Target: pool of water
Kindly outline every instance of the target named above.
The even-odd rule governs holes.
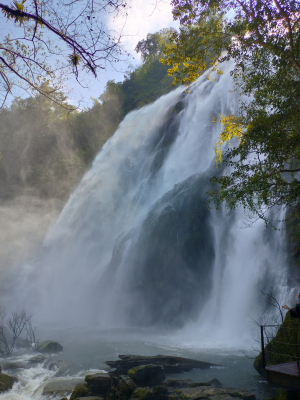
[[[51,371],[39,364],[33,368],[3,371],[18,376],[20,381],[10,392],[0,395],[0,400],[13,400],[44,399],[42,392],[46,383],[55,380],[62,380],[72,378],[83,378],[88,373],[104,370],[108,371],[105,361],[118,359],[118,354],[131,354],[151,356],[160,354],[192,358],[216,364],[216,366],[204,370],[194,369],[188,372],[167,376],[180,379],[190,378],[195,382],[206,382],[216,377],[225,387],[233,387],[246,389],[255,394],[258,400],[272,397],[275,393],[275,389],[269,385],[257,372],[253,366],[253,358],[257,353],[250,347],[243,350],[218,343],[215,348],[202,347],[200,343],[179,342],[178,338],[162,333],[158,335],[152,332],[140,329],[132,330],[117,329],[111,330],[103,330],[92,328],[73,328],[60,329],[50,328],[39,331],[40,337],[57,341],[63,345],[64,351],[58,355],[53,356],[54,361],[58,362],[61,368]],[[0,360],[1,365],[9,361],[25,361],[35,353],[20,351],[14,354],[10,359]]]

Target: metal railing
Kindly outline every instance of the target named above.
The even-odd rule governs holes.
[[[262,366],[264,370],[269,365],[280,364],[285,362],[294,361],[300,362],[299,352],[300,336],[300,328],[299,323],[289,323],[291,324],[273,325],[260,325],[260,334],[262,362]]]

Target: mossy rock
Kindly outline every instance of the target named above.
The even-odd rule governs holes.
[[[299,320],[291,317],[290,312],[287,312],[286,316],[283,322],[275,336],[270,342],[266,344],[265,349],[265,366],[268,366],[283,363],[294,361],[300,356],[300,324]],[[254,367],[261,375],[265,376],[267,374],[263,369],[262,354],[260,353],[255,359],[254,363]],[[295,346],[295,342],[299,344],[299,346]]]
[[[287,390],[279,389],[278,390],[278,395],[273,397],[267,400],[300,400],[300,393],[295,392]]]
[[[91,394],[91,390],[90,389],[86,383],[78,384],[77,384],[73,390],[73,391],[71,395],[70,400],[74,400],[81,397],[86,397]]]
[[[126,396],[130,397],[136,388],[136,384],[134,382],[131,378],[125,377],[119,382],[117,388],[120,394],[124,394]]]
[[[148,389],[141,388],[137,388],[137,390],[136,388],[132,394],[132,397],[130,398],[140,399],[138,400],[143,400],[146,396],[146,395],[150,393],[150,390]]]
[[[96,373],[98,374],[88,375],[85,378],[86,383],[93,393],[98,395],[105,396],[110,388],[112,383],[110,375],[106,373]]]
[[[165,378],[164,371],[163,367],[159,365],[149,364],[145,365],[141,365],[128,370],[128,376],[139,386],[152,386],[161,384]]]
[[[61,345],[57,342],[49,340],[47,340],[40,343],[37,350],[42,353],[58,353],[63,351],[63,346]]]
[[[14,383],[18,381],[17,378],[1,373],[0,376],[0,393],[6,392],[12,388]]]

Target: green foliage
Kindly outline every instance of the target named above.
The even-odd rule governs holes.
[[[61,0],[58,7],[53,7],[52,0],[13,0],[11,4],[0,4],[0,13],[8,28],[1,31],[0,36],[1,45],[0,50],[0,109],[5,103],[9,94],[13,94],[16,88],[39,93],[55,102],[59,100],[53,94],[53,90],[44,90],[48,87],[41,86],[41,82],[51,82],[52,87],[62,90],[68,74],[74,74],[79,81],[82,72],[89,72],[96,76],[99,69],[106,69],[107,64],[118,62],[123,51],[120,46],[121,33],[113,32],[106,28],[104,22],[106,13],[115,15],[123,14],[127,7],[127,3],[122,0],[101,0],[97,2],[92,2],[85,0],[76,1],[76,8],[72,2]],[[67,103],[57,103],[62,106],[69,108]],[[13,28],[14,35],[7,34]],[[61,50],[58,46],[62,46]]]
[[[70,397],[70,400],[74,400],[81,397],[87,397],[92,392],[86,383],[79,383],[81,384],[77,384],[73,390],[73,391]]]
[[[116,106],[116,102],[110,101],[110,109],[104,100],[103,104],[96,102],[91,109],[80,112],[74,110],[70,112],[64,108],[52,103],[49,99],[41,95],[37,95],[26,99],[16,99],[11,106],[0,111],[0,145],[2,156],[0,160],[0,168],[1,198],[9,198],[21,192],[25,188],[30,188],[33,193],[43,197],[55,197],[66,199],[70,193],[77,185],[88,165],[102,146],[115,130],[120,120],[120,110]],[[65,101],[65,97],[59,92],[60,101]]]
[[[232,73],[235,82],[242,93],[249,96],[249,101],[242,103],[235,122],[230,115],[224,119],[231,117],[224,134],[224,138],[220,137],[219,145],[235,136],[239,136],[223,157],[224,175],[213,179],[217,187],[210,194],[217,207],[225,205],[230,211],[240,205],[268,222],[267,211],[274,205],[293,206],[299,202],[300,190],[300,182],[298,177],[300,149],[300,124],[299,120],[300,108],[299,102],[300,90],[300,19],[299,10],[300,2],[295,0],[262,1],[204,0],[173,0],[173,14],[182,24],[179,32],[173,35],[165,50],[166,56],[164,63],[171,65],[170,74],[178,81],[190,83],[196,78],[205,66],[205,57],[221,63],[230,59],[234,61]],[[226,54],[221,56],[222,49],[226,49]],[[184,68],[179,68],[179,63],[183,63]],[[214,67],[220,71],[220,64]]]
[[[152,102],[172,89],[171,87],[172,79],[167,74],[167,68],[159,62],[157,58],[150,59],[136,70],[132,72],[127,76],[122,85],[122,90],[124,98],[123,115],[125,115],[129,112],[144,105]]]
[[[172,78],[167,75],[168,67],[160,63],[159,60],[163,56],[162,52],[165,44],[173,30],[171,29],[165,29],[153,34],[148,34],[146,39],[139,42],[136,47],[136,52],[141,52],[143,63],[135,70],[127,74],[123,83],[120,87],[121,89],[123,101],[122,114],[124,116],[129,112],[144,105],[151,103],[164,94],[168,93],[171,89]]]
[[[287,313],[283,323],[274,337],[270,337],[268,342],[265,347],[265,366],[269,366],[273,365],[287,362],[296,361],[300,359],[300,354],[299,350],[300,342],[300,323],[297,318],[292,318],[289,311]],[[254,366],[258,372],[263,373],[262,364],[262,357],[261,353],[255,358]],[[265,331],[265,337],[269,333]]]

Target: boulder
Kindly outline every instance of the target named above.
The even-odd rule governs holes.
[[[95,396],[89,396],[85,397],[80,397],[75,400],[104,400],[104,398],[103,397]]]
[[[6,391],[10,390],[13,386],[15,382],[18,382],[17,378],[1,373],[0,376],[0,393],[6,392]]]
[[[247,391],[242,389],[222,388],[218,388],[210,386],[200,386],[202,387],[191,388],[191,387],[187,388],[183,388],[176,392],[180,398],[188,398],[192,400],[204,399],[215,400],[239,400],[237,399],[246,400],[255,400],[255,395]]]
[[[136,388],[136,385],[132,379],[128,377],[124,377],[121,381],[120,380],[117,386],[117,389],[120,394],[124,394],[125,396],[130,397],[133,392]]]
[[[37,355],[32,357],[28,360],[31,363],[35,363],[33,364],[40,363],[44,362],[47,358],[45,355],[40,354]]]
[[[123,374],[127,374],[127,371],[137,366],[151,364],[163,366],[165,373],[177,373],[186,372],[191,370],[195,368],[202,369],[206,369],[217,365],[210,363],[187,358],[171,356],[165,356],[161,355],[153,356],[123,355],[119,355],[120,360],[112,361],[106,361],[105,363],[112,368],[116,368],[116,373]]]
[[[86,383],[78,383],[73,390],[71,395],[70,400],[74,400],[79,398],[82,397],[86,397],[91,394],[91,390]]]
[[[131,399],[138,399],[142,400],[143,399],[148,395],[152,393],[150,389],[148,387],[147,389],[143,388],[136,388],[133,393]]]
[[[89,388],[90,387],[93,393],[93,394],[97,394],[105,396],[111,386],[111,378],[109,374],[105,373],[99,373],[92,375],[88,375],[84,378],[87,384]]]
[[[154,386],[159,385],[162,383],[165,378],[164,369],[162,366],[158,365],[149,364],[147,365],[142,365],[128,370],[128,374],[131,379],[139,386]]]
[[[153,390],[151,394],[148,394],[145,398],[145,400],[169,400],[169,392],[167,388],[163,386],[156,386]]]
[[[169,387],[174,387],[178,388],[185,387],[189,387],[189,383],[190,384],[194,385],[193,384],[191,379],[169,379],[164,382],[164,386]]]
[[[228,387],[227,391],[229,395],[235,398],[239,398],[245,400],[255,400],[255,395],[251,393],[246,390],[243,389],[229,388]]]
[[[82,379],[71,378],[69,379],[57,379],[48,381],[44,387],[42,394],[42,395],[50,397],[51,396],[65,396],[70,394],[73,390],[75,385],[82,383],[84,383]]]
[[[61,345],[57,342],[49,340],[47,340],[42,342],[38,345],[38,349],[37,350],[42,353],[58,353],[63,351],[63,346]]]
[[[21,362],[15,361],[17,362],[10,362],[3,364],[3,368],[6,370],[23,369],[27,369],[31,368],[31,365],[27,362]]]
[[[223,386],[219,380],[215,378],[207,382],[201,383],[195,383],[197,382],[190,383],[186,386],[190,387],[194,387],[194,388],[202,386],[212,386],[218,388],[223,388]]]

